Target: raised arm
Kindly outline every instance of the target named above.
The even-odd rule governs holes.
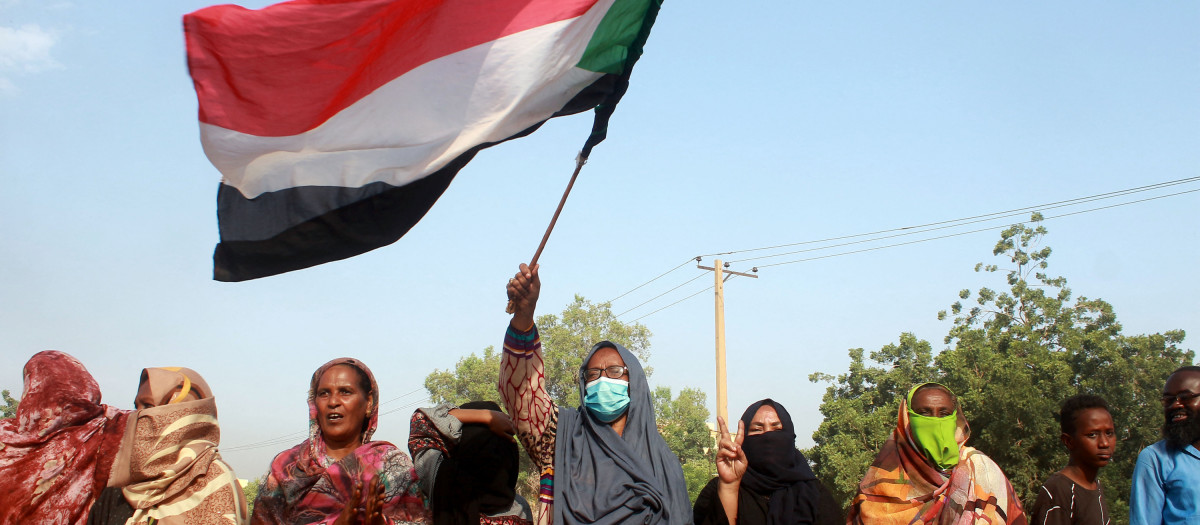
[[[550,399],[545,388],[544,364],[538,333],[533,320],[536,304],[540,291],[540,282],[537,265],[531,268],[522,263],[519,271],[507,284],[508,295],[514,304],[514,314],[505,335],[499,382],[500,393],[516,428],[517,435],[535,463],[540,467],[553,464],[553,429],[557,414],[557,408]]]

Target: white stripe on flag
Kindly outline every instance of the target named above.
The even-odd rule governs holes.
[[[602,0],[581,17],[528,30],[426,63],[377,89],[312,130],[288,137],[260,137],[201,123],[201,136],[206,154],[222,174],[224,183],[238,189],[248,199],[264,193],[299,186],[360,187],[376,181],[400,186],[429,175],[478,144],[503,140],[549,117],[602,74],[574,67],[613,0]]]

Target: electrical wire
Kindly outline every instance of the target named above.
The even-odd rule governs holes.
[[[713,289],[716,285],[709,285],[709,286],[695,293],[668,305],[643,315],[633,320],[632,322],[635,322],[661,311],[676,305],[699,294]]]
[[[707,257],[768,250],[808,244],[812,244],[889,233],[906,230],[917,229],[956,223],[968,224],[980,222],[976,219],[993,218],[1003,215],[1019,214],[1038,209],[1049,209],[1080,203],[1111,198],[1183,184],[1200,181],[1200,176],[1197,176],[1098,194],[1019,208],[955,219],[888,229],[871,232],[789,243],[770,246],[706,254],[699,257]]]
[[[291,433],[260,441],[228,447],[229,448],[221,448],[221,452],[233,452],[242,451],[290,443],[298,438],[306,436],[308,431],[304,430]],[[418,392],[424,389],[424,387],[420,387],[404,394],[380,403],[380,407]],[[403,409],[412,405],[422,403],[428,401],[428,397],[421,400],[407,404],[401,407],[385,412],[380,413],[381,416],[387,414]]]
[[[628,313],[641,307],[642,306],[668,294],[673,291],[690,283],[704,276],[704,274],[698,274],[698,275],[658,295],[639,304],[616,315],[618,318]]]
[[[855,254],[903,246],[982,232],[998,230],[1012,226],[1006,223],[1005,225],[993,226],[910,241],[849,251],[769,264],[759,265],[755,268],[763,268],[797,263]],[[1200,192],[1200,188],[1151,197],[1083,210],[1074,211],[1043,217],[1043,220],[1048,220],[1089,213],[1181,195]],[[715,286],[710,286],[702,290],[634,319],[634,322],[677,305],[706,291],[711,290]],[[1163,187],[1167,187],[1200,180],[1200,176],[1187,179],[1183,179],[1152,185],[1155,189]],[[898,231],[906,228],[897,228],[878,232],[827,239],[825,240],[845,239],[859,236]],[[1098,199],[1092,196],[1054,203],[1056,208],[1061,203],[1077,201],[1092,202]],[[1110,195],[1119,193],[1125,195],[1141,192],[1139,187],[1134,189],[1097,195]],[[931,223],[928,225],[938,225],[953,221],[943,221],[936,223]],[[751,250],[725,252],[725,254],[738,253]],[[879,240],[896,236],[874,238],[870,240]],[[924,231],[932,231],[944,228],[934,228]],[[1035,207],[1023,208],[1023,210],[1036,209]],[[967,219],[973,219],[985,216],[975,216]],[[819,249],[831,248],[836,246],[827,246]],[[804,243],[793,243],[786,246]],[[808,241],[812,242],[822,242],[820,241]],[[722,255],[720,254],[708,254],[712,255]],[[752,259],[741,259],[743,261]],[[1145,189],[1151,186],[1144,186]],[[1087,201],[1083,199],[1092,199]]]
[[[777,257],[852,245],[872,242],[880,240],[924,233],[975,224],[1024,215],[1030,210],[1026,209],[1023,211],[986,218],[922,229],[917,229],[896,234],[818,247],[734,260],[727,261],[731,263],[742,262]],[[1040,210],[1055,209],[1070,206],[1074,206],[1083,202],[1092,202],[1113,197],[1104,197],[1067,204],[1062,204],[1036,209]]]
[[[682,263],[663,273],[619,295],[608,301],[610,303],[614,302],[635,291],[673,272],[695,260],[695,258],[689,258]]]
[[[877,250],[908,245],[987,231],[993,231],[1009,227],[1012,225],[1001,225],[927,238],[863,249],[789,261],[761,265],[757,268],[763,268],[816,260]],[[1121,203],[1090,209],[1043,217],[1043,220],[1047,220],[1093,212],[1180,195],[1196,192],[1200,192],[1200,189],[1195,189]]]

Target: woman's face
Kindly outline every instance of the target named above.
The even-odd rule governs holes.
[[[747,435],[755,435],[773,431],[778,431],[783,429],[783,425],[775,409],[769,405],[762,405],[756,412],[751,421],[749,426],[746,430]]]
[[[315,402],[317,410],[318,424],[327,445],[336,446],[359,445],[370,403],[369,392],[363,391],[360,373],[349,365],[335,365],[324,372],[318,382],[315,394]]]
[[[605,347],[596,351],[589,360],[585,368],[588,369],[604,369],[615,366],[620,367],[626,365],[619,353],[615,348],[609,347]],[[621,375],[620,380],[629,381],[629,376],[627,371]]]
[[[939,388],[924,388],[915,394],[912,399],[912,411],[920,415],[930,417],[944,417],[953,414],[955,410],[955,403],[951,396],[946,392]]]

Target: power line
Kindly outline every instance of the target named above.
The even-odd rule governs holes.
[[[682,263],[659,275],[609,300],[608,302],[611,303],[655,281],[660,278],[665,276],[675,271],[696,259],[694,258],[689,258]]]
[[[620,313],[615,316],[620,317],[627,313],[637,309],[644,305],[657,299],[704,276],[704,274],[698,274],[698,275],[658,295]]]
[[[413,394],[420,391],[424,389],[424,387],[418,387],[418,388],[396,397],[380,403],[380,406],[382,406],[395,401]]]
[[[789,261],[761,265],[757,267],[763,268],[816,260],[877,250],[908,245],[964,235],[1007,228],[1012,225],[1001,225],[962,232],[905,242],[863,249]],[[1087,213],[1165,198],[1189,193],[1200,192],[1200,189],[1195,189],[1116,204],[1090,209],[1043,217],[1046,220]]]
[[[1200,176],[1180,179],[1120,190],[1019,208],[955,219],[888,229],[871,232],[789,243],[769,246],[700,255],[706,257],[768,250],[808,244],[812,244],[881,234],[955,223],[972,224],[966,221],[982,222],[975,220],[1004,215],[1018,214],[1037,209],[1045,209],[1065,206],[1069,203],[1079,203],[1110,198],[1183,184],[1200,181]]]
[[[648,313],[637,318],[632,321],[635,322],[649,316],[653,314],[671,307],[676,305],[699,294],[713,289],[716,285],[709,285],[709,286],[695,293],[668,305]]]
[[[676,305],[707,291],[715,288],[715,284],[709,286],[694,293],[675,302],[641,316],[633,320],[634,322]],[[731,274],[726,278],[726,282],[736,276]]]
[[[1010,227],[1012,224],[1007,224],[967,231],[874,247],[787,261],[756,266],[760,268],[784,265],[855,254],[943,239],[987,231],[992,231]],[[1043,220],[1047,220],[1100,211],[1135,204],[1192,193],[1200,192],[1200,189],[1193,189],[1104,206],[1043,217]],[[1141,188],[1162,188],[1199,180],[1199,177],[1185,179],[1114,192],[1053,203],[1057,209],[1061,203],[1080,201],[1089,202],[1100,200],[1097,196],[1119,194],[1125,195],[1145,191]],[[679,304],[706,291],[711,290],[715,286],[710,286],[686,297],[634,319],[635,322],[649,316]],[[884,233],[902,230],[909,228],[918,228],[922,226],[899,228],[870,233],[826,239],[831,240],[844,239],[878,233]],[[944,224],[957,221],[943,221],[935,223],[930,223],[926,226]],[[789,246],[823,241],[809,241],[805,243],[796,243],[778,246]],[[760,249],[725,252],[726,254],[760,250]],[[878,240],[899,236],[898,235],[875,238],[869,240]],[[990,214],[966,218],[971,219],[997,214]],[[932,228],[924,231],[933,231],[945,228]],[[845,243],[842,245],[856,244],[863,241]],[[758,259],[762,257],[743,259],[739,261]],[[832,248],[837,246],[826,246],[818,249]],[[1037,207],[1021,208],[1026,211]],[[957,225],[961,226],[967,223]]]
[[[881,240],[958,227],[1023,215],[1033,208],[1028,208],[1023,211],[981,219],[923,229],[917,229],[896,234],[831,245],[753,257],[729,261],[730,263],[764,259],[833,248],[877,241]],[[1089,198],[1068,204],[1060,204],[1036,209],[1040,210],[1055,209],[1063,207],[1074,206],[1082,203],[1114,198],[1110,197]]]
[[[379,414],[381,416],[391,414],[403,410],[429,403],[431,399],[427,397],[425,398],[411,402],[403,406],[397,407],[387,411]]]
[[[248,450],[289,443],[298,438],[306,436],[308,430],[295,432],[256,442],[233,446],[220,449],[224,452],[231,452]],[[380,403],[381,408],[385,405],[411,395],[422,390],[423,386],[396,397]],[[386,412],[381,412],[380,416],[401,410],[412,405],[428,401],[428,397],[423,399],[416,401]]]
[[[271,446],[281,445],[294,442],[297,439],[307,435],[307,431],[298,431],[286,435],[280,436],[266,440],[252,443],[229,447],[223,447],[219,450],[223,452],[231,452],[242,451]]]

